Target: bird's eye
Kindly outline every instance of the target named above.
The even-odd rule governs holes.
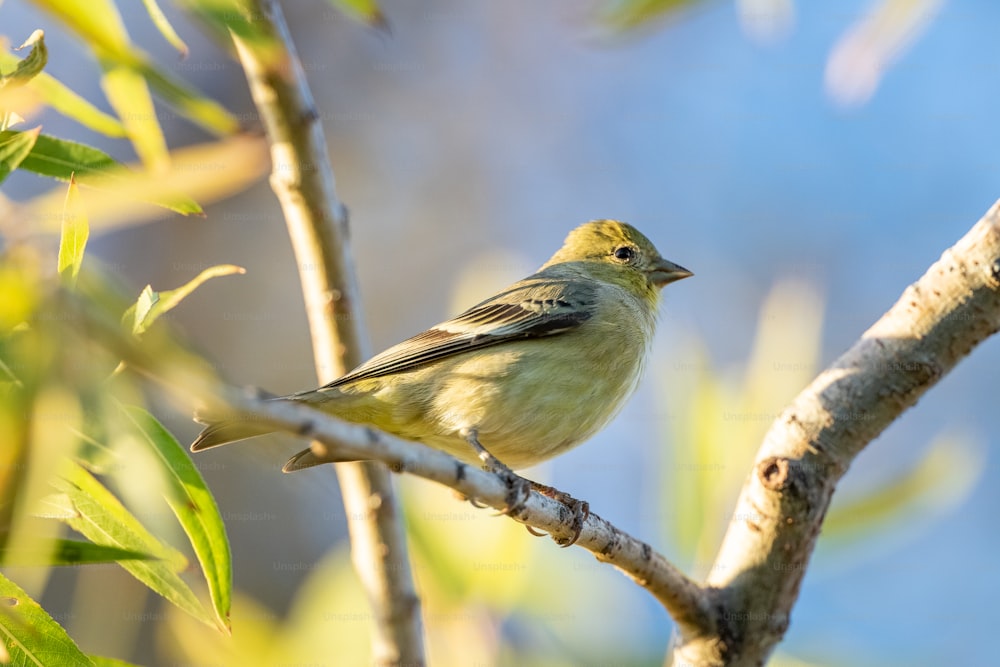
[[[630,246],[622,246],[615,249],[612,254],[618,260],[625,263],[633,261],[637,255],[636,249]]]

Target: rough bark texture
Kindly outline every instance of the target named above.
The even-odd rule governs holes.
[[[318,379],[321,384],[334,380],[369,355],[348,235],[346,209],[338,199],[323,133],[308,85],[280,8],[275,0],[259,0],[253,4],[253,21],[275,41],[269,45],[252,44],[233,37],[271,147],[272,166],[271,185],[281,204],[298,264],[314,352]],[[354,564],[372,605],[375,621],[373,660],[380,665],[424,663],[420,607],[411,576],[401,512],[387,468],[378,462],[338,464],[337,471],[348,521]]]
[[[735,508],[735,516],[745,518],[732,521],[706,584],[714,603],[714,624],[700,632],[682,632],[674,647],[674,665],[762,665],[788,628],[790,615],[825,515],[837,483],[861,450],[935,384],[979,343],[1000,329],[1000,202],[914,284],[908,287],[895,305],[861,337],[859,341],[813,381],[776,420],[767,433]]]

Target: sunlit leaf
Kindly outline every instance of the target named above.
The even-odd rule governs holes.
[[[13,170],[19,167],[30,154],[40,135],[41,126],[25,131],[6,131],[0,132],[0,183],[2,183]]]
[[[144,552],[74,540],[59,539],[30,548],[0,548],[0,563],[6,566],[59,566],[114,562],[124,560],[151,560],[156,557]]]
[[[0,75],[0,87],[18,85],[23,85],[42,72],[47,62],[47,51],[44,41],[44,31],[36,30],[17,50],[32,47],[29,53],[24,59],[17,61],[13,71]]]
[[[0,634],[11,664],[19,666],[35,665],[49,667],[86,667],[94,664],[79,648],[60,625],[17,585],[0,573]]]
[[[66,279],[69,284],[75,284],[83,259],[86,245],[89,235],[89,224],[85,212],[80,204],[78,190],[75,179],[71,177],[67,192],[63,216],[58,255],[58,272]]]
[[[375,0],[327,0],[334,6],[348,16],[369,26],[382,29],[386,29],[388,25],[384,16]]]
[[[613,31],[622,32],[645,26],[673,14],[682,9],[703,3],[706,0],[608,0],[598,10],[598,20]]]
[[[189,50],[186,44],[180,37],[171,24],[155,0],[142,0],[151,19],[165,39],[180,53],[182,57],[187,57]]]
[[[148,445],[158,456],[161,472],[167,483],[167,502],[181,524],[191,543],[206,580],[219,623],[228,630],[232,590],[232,575],[229,542],[218,507],[204,480],[193,464],[186,450],[155,418],[142,408],[132,406],[124,408],[124,412]]]
[[[156,292],[148,285],[143,289],[138,300],[123,316],[123,321],[132,328],[133,333],[141,335],[158,317],[172,309],[202,284],[213,277],[246,273],[244,268],[233,265],[217,265],[203,270],[198,276],[179,288],[161,292]]]
[[[91,655],[88,656],[96,667],[138,667],[137,665],[119,659],[100,656]]]
[[[171,166],[164,175],[133,170],[115,175],[107,184],[115,187],[99,189],[82,189],[81,194],[88,213],[92,233],[145,222],[162,216],[164,212],[141,202],[165,200],[182,195],[207,203],[240,192],[263,176],[269,163],[266,143],[262,137],[240,136],[213,143],[180,149],[173,152]],[[62,195],[62,191],[48,193],[29,202],[12,217],[36,231],[55,231],[52,220],[58,218]]]
[[[102,151],[86,145],[40,134],[28,156],[21,161],[21,168],[36,173],[68,182],[72,178],[82,185],[107,191],[121,206],[123,197],[137,197],[143,200],[185,215],[200,213],[201,209],[195,201],[176,191],[168,195],[164,194],[165,186],[161,186],[159,193],[150,190],[148,198],[132,185],[136,179],[145,178],[149,180],[166,178],[162,175],[148,175],[130,170]],[[51,220],[61,221],[61,211],[65,196],[60,189],[53,192],[54,200],[42,215],[55,217],[46,218],[47,226],[51,226]],[[81,193],[88,215],[92,218],[92,207],[85,193]],[[17,131],[0,132],[0,142]]]
[[[151,157],[154,165],[161,163],[157,158],[158,124],[145,84],[149,85],[168,104],[209,131],[219,134],[228,134],[237,130],[239,124],[221,105],[194,92],[187,86],[156,67],[145,53],[132,45],[118,10],[110,0],[89,0],[85,11],[79,11],[79,0],[35,0],[42,6],[60,18],[92,48],[106,72],[111,75],[110,83],[107,75],[102,82],[112,104],[129,131],[130,138],[141,143],[135,147],[141,157]],[[139,77],[144,80],[143,86],[139,86],[134,77]]]
[[[273,57],[280,57],[281,46],[274,36],[265,31],[263,23],[257,13],[256,5],[247,0],[174,0],[177,4],[193,15],[199,18],[221,43],[230,43],[232,36],[254,46],[258,53],[269,54]]]
[[[187,559],[178,551],[165,545],[148,531],[121,503],[113,494],[92,475],[79,465],[67,462],[63,476],[55,482],[55,487],[66,496],[76,512],[76,516],[65,521],[74,529],[95,543],[152,554],[160,560],[146,561],[121,561],[122,567],[156,592],[202,622],[214,626],[214,618],[177,573],[186,567]]]
[[[102,55],[126,57],[130,54],[129,38],[123,21],[117,8],[112,0],[87,0],[84,12],[78,0],[33,0],[35,4],[55,15]]]
[[[842,36],[832,50],[827,61],[825,73],[825,84],[828,94],[838,103],[844,106],[857,106],[869,100],[879,85],[882,77],[926,29],[943,4],[943,0],[877,0],[871,4],[869,11]]]
[[[853,541],[883,530],[890,524],[910,514],[917,513],[924,515],[945,513],[966,498],[984,472],[982,448],[970,442],[952,438],[939,438],[934,442],[921,460],[909,470],[886,482],[880,483],[876,489],[857,497],[835,497],[823,525],[824,542],[834,541],[839,544]]]
[[[110,103],[121,120],[140,160],[152,171],[163,171],[169,163],[169,151],[157,116],[155,107],[145,78],[131,67],[117,64],[112,61],[103,61],[104,74],[101,79],[101,85]]]
[[[164,102],[183,115],[207,130],[219,136],[229,135],[239,131],[240,125],[236,118],[217,102],[201,95],[179,79],[169,75],[145,61],[137,68],[152,89]]]
[[[32,115],[43,106],[43,101],[37,92],[32,87],[30,82],[26,86],[0,87],[0,131],[5,131],[14,126],[24,122],[26,118]]]
[[[822,297],[807,285],[785,282],[777,284],[762,305],[751,355],[745,367],[729,374],[714,367],[700,341],[691,341],[679,347],[674,362],[659,374],[673,415],[663,428],[670,433],[670,445],[666,450],[670,460],[670,483],[663,485],[663,505],[670,518],[666,526],[685,557],[690,557],[696,571],[703,574],[711,564],[729,521],[754,521],[754,517],[732,516],[733,506],[761,439],[783,406],[808,382],[818,365],[822,324]]]
[[[45,135],[40,135],[28,157],[23,162],[22,168],[38,174],[68,182],[73,178],[82,183],[88,183],[91,178],[123,166],[104,152],[86,145]],[[17,131],[7,131],[0,134],[0,142],[18,133]]]
[[[44,102],[47,106],[93,130],[112,137],[125,137],[125,129],[117,119],[103,112],[58,80],[45,72],[42,72],[26,83],[26,88],[33,92],[39,102]],[[19,61],[14,55],[0,52],[0,68],[6,69],[16,66]],[[8,106],[0,102],[0,107]]]

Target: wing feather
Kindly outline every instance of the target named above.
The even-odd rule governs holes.
[[[454,318],[429,329],[383,352],[325,387],[332,388],[359,380],[377,377],[408,370],[452,356],[514,340],[524,340],[561,334],[577,328],[593,316],[596,305],[596,288],[591,284],[565,279],[556,280],[539,276],[526,279],[497,295],[473,307]]]

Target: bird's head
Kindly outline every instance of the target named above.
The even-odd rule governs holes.
[[[561,248],[541,269],[545,269],[558,264],[576,262],[586,263],[585,269],[595,277],[653,294],[667,284],[692,276],[692,272],[662,257],[650,240],[630,224],[614,220],[595,220],[581,225],[570,232]]]

